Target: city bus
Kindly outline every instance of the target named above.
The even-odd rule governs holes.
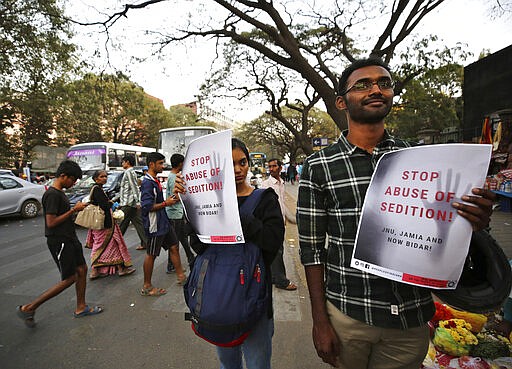
[[[254,175],[259,174],[263,175],[265,178],[266,174],[266,154],[259,152],[252,152],[248,155],[250,156],[250,167],[249,169]]]
[[[126,155],[130,155],[135,157],[135,167],[147,166],[146,157],[149,152],[156,152],[155,148],[146,147],[105,142],[91,142],[73,145],[69,148],[66,155],[68,159],[77,162],[84,173],[89,174],[94,171],[99,170],[111,170],[122,169],[122,158]]]
[[[167,128],[159,130],[158,151],[166,157],[166,163],[170,164],[170,159],[173,154],[177,153],[185,155],[187,148],[191,141],[199,137],[216,132],[215,128],[207,126],[189,126],[187,127]]]

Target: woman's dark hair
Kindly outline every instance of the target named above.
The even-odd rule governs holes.
[[[76,179],[81,179],[82,177],[82,171],[80,167],[76,162],[69,160],[65,160],[60,163],[60,164],[56,172],[56,176],[58,177],[62,174],[63,174],[69,177],[73,177]]]
[[[349,77],[354,71],[364,67],[371,66],[379,66],[385,69],[391,74],[390,68],[382,59],[375,57],[369,57],[371,58],[357,60],[352,63],[343,71],[339,79],[338,86],[338,96],[342,96],[346,94],[346,87],[347,81]]]
[[[102,173],[106,173],[106,171],[104,170],[96,170],[93,175],[92,177],[95,182],[96,180],[99,176]]]
[[[236,148],[240,148],[244,153],[248,161],[249,161],[249,152],[245,143],[240,140],[236,138],[232,138],[232,150]]]

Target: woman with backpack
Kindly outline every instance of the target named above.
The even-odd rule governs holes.
[[[284,239],[284,223],[276,193],[272,189],[262,190],[254,190],[246,180],[249,167],[249,153],[245,144],[236,138],[232,138],[232,156],[238,204],[239,210],[251,195],[256,195],[260,198],[252,213],[248,215],[241,215],[240,219],[245,240],[255,245],[261,250],[264,266],[264,282],[268,298],[262,315],[250,329],[242,343],[229,347],[217,346],[217,355],[219,359],[221,369],[238,369],[243,368],[243,356],[247,369],[271,369],[272,339],[274,330],[272,296],[272,287],[271,264]],[[185,193],[184,181],[179,175],[175,182],[174,192]],[[202,244],[197,247],[200,242],[197,237],[191,237],[191,246],[196,250],[205,249],[209,247],[216,247]],[[256,274],[244,275],[240,271],[240,282],[245,279],[245,283]],[[200,254],[193,267],[200,268]],[[257,194],[252,191],[263,191]],[[237,247],[236,244],[229,247]],[[239,213],[245,214],[244,210]],[[219,252],[219,257],[223,257]]]

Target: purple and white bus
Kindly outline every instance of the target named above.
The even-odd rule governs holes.
[[[73,145],[67,150],[67,159],[72,160],[78,163],[84,173],[89,173],[100,169],[109,171],[110,170],[122,169],[122,158],[126,155],[131,155],[135,157],[135,167],[147,166],[146,157],[149,152],[156,152],[155,148],[104,142],[90,142]]]

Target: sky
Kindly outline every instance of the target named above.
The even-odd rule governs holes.
[[[111,29],[109,50],[107,59],[104,45],[107,37],[95,27],[76,27],[75,42],[83,47],[83,54],[88,61],[98,66],[98,70],[115,68],[124,71],[149,94],[163,100],[165,107],[195,101],[201,85],[208,76],[215,53],[215,42],[200,39],[191,44],[167,46],[161,56],[151,56],[148,40],[155,40],[159,35],[148,36],[142,32],[148,29],[163,29],[178,26],[187,18],[191,4],[197,5],[197,0],[182,0],[183,7],[175,7],[168,3],[157,4],[147,9],[132,10]],[[435,10],[426,16],[415,31],[418,35],[437,34],[444,45],[454,46],[459,42],[466,44],[464,48],[475,55],[464,63],[469,64],[477,60],[479,53],[484,49],[489,49],[491,53],[498,51],[512,44],[512,14],[496,19],[490,19],[488,2],[497,0],[447,0]],[[97,12],[112,13],[112,9],[119,10],[126,1],[106,0],[100,3],[103,7],[98,9],[97,0],[74,0],[66,6],[66,12],[75,19],[86,20],[98,20],[101,14]],[[263,104],[247,103],[242,104],[234,100],[226,99],[211,107],[235,120],[248,121],[257,117],[267,108]],[[198,8],[195,17],[205,17],[215,11],[210,8]],[[132,57],[145,58],[142,62],[134,62]],[[383,27],[378,27],[379,20],[376,20],[376,30],[381,31]],[[382,18],[380,22],[385,23],[388,19]]]

